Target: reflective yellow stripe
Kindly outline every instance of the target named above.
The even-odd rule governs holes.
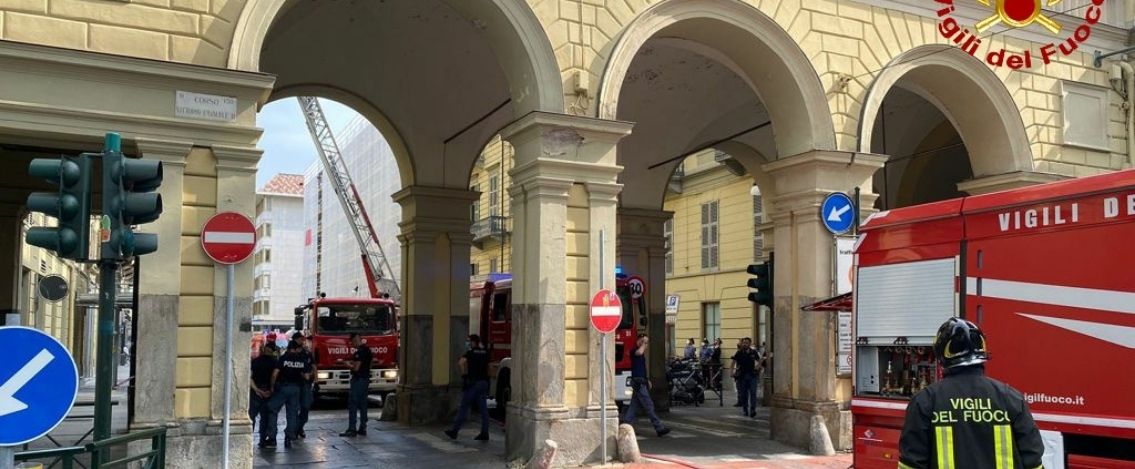
[[[952,427],[945,426],[935,428],[935,437],[937,457],[937,465],[938,469],[953,469],[954,458]]]
[[[898,463],[898,469],[917,469],[913,467],[905,464],[900,461]]]
[[[998,425],[993,427],[993,434],[995,446],[995,451],[996,469],[1014,469],[1014,458],[1013,437],[1010,425]]]

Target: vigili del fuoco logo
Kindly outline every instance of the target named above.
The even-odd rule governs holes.
[[[1045,13],[1042,8],[1059,6],[1063,0],[972,0],[990,9],[990,15],[973,26],[976,32],[962,26],[953,16],[956,7],[953,0],[933,0],[943,6],[937,12],[939,19],[938,32],[970,55],[983,59],[992,66],[1006,66],[1014,70],[1029,69],[1037,65],[1047,65],[1060,56],[1069,56],[1091,37],[1093,26],[1099,23],[1103,13],[1102,6],[1105,0],[1093,0],[1084,8],[1075,9],[1083,13],[1075,15],[1084,18],[1078,25],[1064,25]],[[1012,28],[1024,28],[1034,25],[1038,26],[1060,39],[1037,48],[1020,51],[1001,49],[989,49],[982,58],[979,52],[982,41],[981,34],[997,26]]]

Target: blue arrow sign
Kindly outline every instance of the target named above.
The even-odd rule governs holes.
[[[0,343],[7,344],[4,359],[0,361],[0,446],[11,446],[20,445],[40,438],[56,427],[72,408],[78,391],[78,374],[74,361],[64,346],[55,338],[35,329],[17,326],[0,327]]]
[[[854,219],[856,215],[853,202],[849,196],[843,193],[830,193],[824,200],[822,205],[820,214],[822,222],[827,229],[834,234],[843,234],[850,230],[854,223]]]

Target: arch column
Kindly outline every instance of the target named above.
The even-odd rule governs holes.
[[[183,259],[182,245],[190,243],[196,239],[182,239],[182,220],[180,216],[163,216],[154,222],[142,226],[143,231],[159,234],[159,250],[139,259],[139,275],[145,275],[146,282],[140,282],[138,296],[139,310],[146,313],[136,315],[138,333],[135,339],[136,355],[145,359],[136,361],[135,380],[148,385],[135,387],[133,420],[128,423],[132,429],[144,429],[174,423],[174,406],[170,405],[176,393],[176,383],[178,327],[183,321],[192,325],[191,315],[179,315],[181,276],[181,269],[162,266],[181,266]],[[174,207],[180,209],[183,203],[184,177],[188,157],[192,147],[191,143],[137,139],[136,144],[143,158],[161,161],[163,168],[163,181],[158,191],[167,211]],[[162,271],[163,275],[147,275],[150,271]]]
[[[850,448],[851,413],[845,410],[850,399],[850,380],[836,378],[836,323],[834,313],[803,312],[801,308],[832,295],[833,237],[822,224],[820,210],[824,197],[831,192],[847,192],[859,186],[862,190],[862,206],[873,204],[872,174],[884,164],[885,156],[839,152],[813,151],[768,163],[763,167],[775,181],[776,192],[772,195],[776,208],[772,215],[772,229],[776,253],[773,322],[773,364],[775,373],[772,403],[772,435],[777,440],[801,447],[810,447],[809,421],[813,414],[824,416],[834,446],[838,449]]]
[[[553,466],[573,466],[599,460],[602,404],[608,408],[608,454],[614,454],[618,414],[613,404],[613,383],[608,382],[608,402],[599,402],[599,372],[613,376],[614,341],[607,340],[607,363],[598,363],[599,335],[590,329],[587,309],[591,295],[601,287],[614,288],[614,273],[617,197],[622,186],[617,183],[616,143],[630,132],[630,123],[537,112],[529,114],[501,132],[515,149],[516,164],[511,171],[512,212],[514,217],[512,366],[513,400],[509,403],[506,459],[531,458],[539,444],[549,438],[561,444]],[[600,269],[598,252],[602,251],[607,265]],[[604,241],[601,246],[599,233],[604,232]]]
[[[402,308],[400,316],[399,379],[397,404],[399,421],[410,426],[447,420],[459,403],[460,375],[455,366],[458,357],[464,352],[462,345],[469,332],[469,304],[470,250],[472,235],[470,231],[469,206],[479,195],[469,190],[420,186],[409,186],[395,193],[393,199],[402,206],[403,220],[400,224],[403,233],[399,236],[402,252]]]
[[[646,293],[648,312],[646,332],[652,339],[648,352],[648,374],[652,382],[652,398],[657,410],[668,411],[670,406],[666,374],[667,369],[666,345],[672,338],[666,337],[666,318],[665,314],[666,294],[666,270],[665,266],[666,240],[663,230],[664,223],[673,217],[673,212],[661,210],[626,208],[619,207],[618,216],[619,233],[617,241],[618,261],[625,271],[642,277],[647,283]]]

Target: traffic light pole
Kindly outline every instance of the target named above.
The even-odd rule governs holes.
[[[116,296],[117,291],[116,276],[118,265],[114,259],[104,259],[99,261],[100,286],[99,291],[99,304],[97,318],[97,336],[94,429],[93,433],[95,442],[111,438],[111,401],[112,379],[114,368],[114,344]]]

